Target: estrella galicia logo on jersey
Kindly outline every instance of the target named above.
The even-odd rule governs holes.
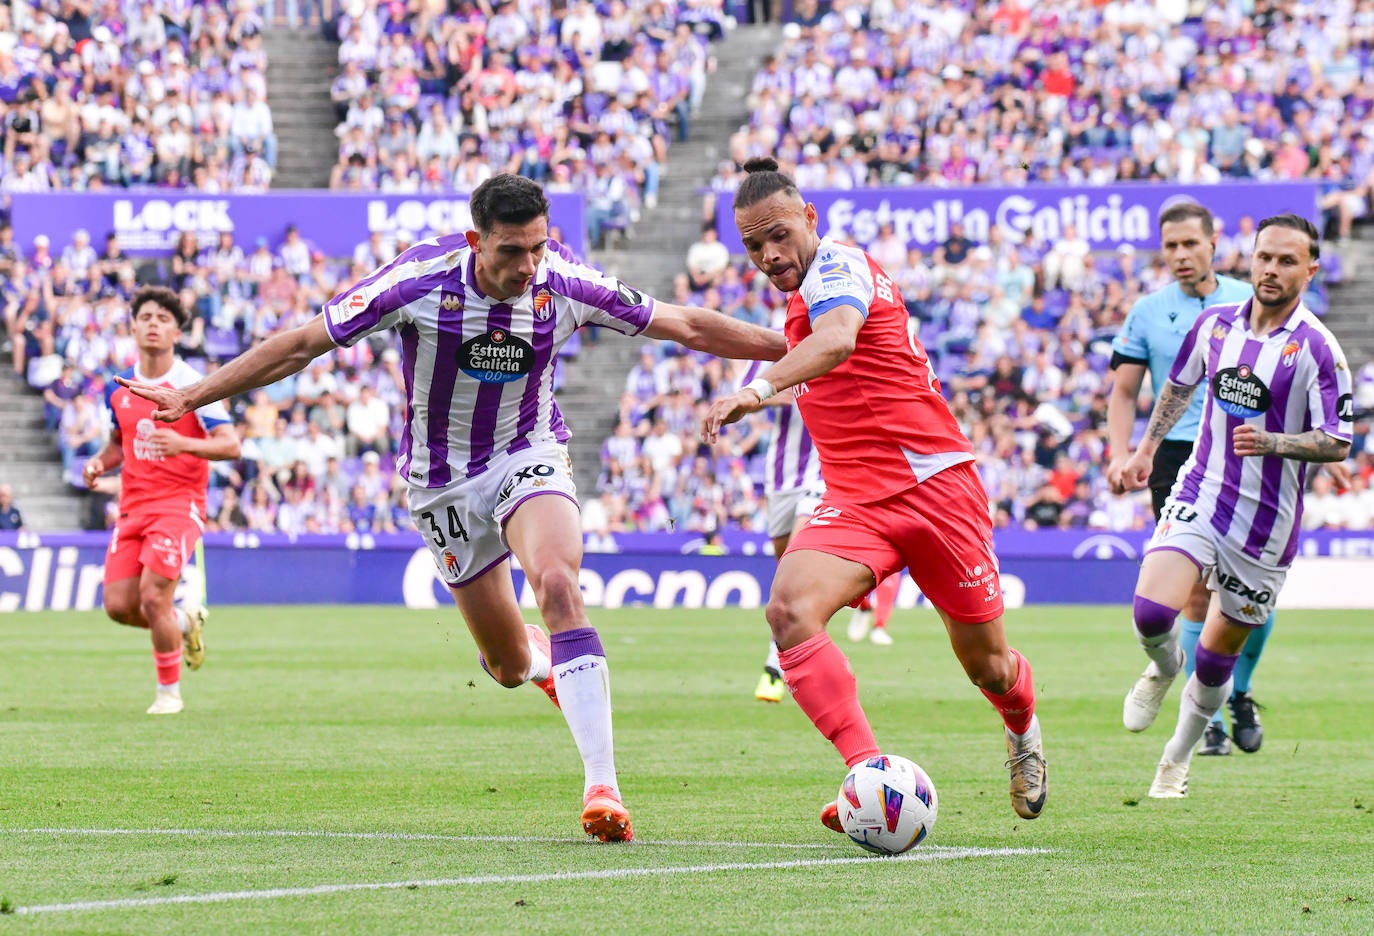
[[[1246,364],[1237,367],[1221,369],[1215,376],[1212,386],[1213,394],[1222,410],[1233,417],[1247,419],[1263,414],[1271,406],[1271,394],[1268,388]]]
[[[1347,393],[1338,398],[1336,409],[1339,420],[1343,422],[1354,422],[1354,406],[1352,394]]]
[[[448,290],[442,290],[439,302],[439,307],[442,311],[451,312],[461,312],[464,307],[464,296],[460,293],[453,292]]]
[[[622,302],[630,306],[638,306],[643,304],[644,299],[642,294],[621,281],[617,281],[617,292]]]
[[[464,343],[458,351],[458,363],[461,370],[469,376],[483,383],[508,383],[525,377],[532,371],[534,363],[534,353],[532,345],[504,329],[494,329],[489,332],[477,336]]]

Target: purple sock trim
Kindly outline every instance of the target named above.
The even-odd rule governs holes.
[[[1173,626],[1180,609],[1171,608],[1137,594],[1134,598],[1133,612],[1136,631],[1143,637],[1156,637],[1169,633]]]
[[[595,627],[584,627],[558,633],[551,634],[551,663],[556,666],[579,657],[589,655],[604,657],[605,653]]]
[[[1195,675],[1201,684],[1211,687],[1219,687],[1224,685],[1231,677],[1239,655],[1227,655],[1214,652],[1199,644],[1196,650],[1196,659]]]

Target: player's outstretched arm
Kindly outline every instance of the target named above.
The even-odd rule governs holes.
[[[1350,442],[1332,437],[1320,428],[1297,434],[1272,433],[1249,424],[1244,424],[1234,429],[1232,438],[1234,454],[1241,456],[1255,456],[1274,455],[1295,460],[1318,463],[1331,463],[1342,462],[1348,457],[1351,446]]]
[[[771,386],[775,392],[791,388],[828,372],[846,360],[854,350],[858,332],[865,320],[862,311],[851,306],[838,306],[820,315],[812,324],[812,332],[773,366],[760,373],[757,379]],[[735,393],[718,399],[711,404],[703,421],[702,438],[708,443],[716,441],[721,425],[732,423],[761,408],[765,400],[755,388],[747,387]]]
[[[655,305],[652,321],[643,333],[647,337],[672,341],[692,349],[728,358],[776,361],[787,352],[786,339],[777,332],[737,320],[717,310],[676,305],[659,301]]]
[[[180,390],[135,382],[119,377],[114,378],[132,392],[153,402],[157,407],[152,418],[171,423],[184,415],[210,403],[269,384],[303,370],[315,357],[336,346],[326,327],[323,316],[319,315],[302,326],[277,334],[232,360],[206,378]]]

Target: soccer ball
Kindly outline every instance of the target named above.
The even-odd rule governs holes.
[[[838,815],[845,833],[865,850],[884,855],[896,855],[907,851],[923,841],[932,830],[937,817],[938,799],[934,785],[923,769],[909,759],[900,756],[880,754],[854,766],[845,777],[837,798]]]

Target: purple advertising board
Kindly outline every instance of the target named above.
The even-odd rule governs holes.
[[[241,248],[249,251],[260,237],[274,247],[282,241],[287,224],[295,224],[305,240],[330,257],[347,257],[376,230],[389,242],[402,230],[414,239],[467,230],[471,221],[468,198],[458,195],[394,195],[316,190],[284,190],[252,195],[210,195],[184,191],[132,190],[94,193],[13,193],[11,215],[17,243],[27,248],[37,234],[47,234],[57,255],[78,229],[86,229],[99,250],[108,231],[117,233],[125,250],[132,256],[169,255],[182,231],[194,231],[206,247],[214,243],[221,231],[232,231]],[[550,223],[561,235],[561,240],[579,256],[585,256],[586,229],[582,194],[550,193]]]
[[[204,589],[213,605],[373,604],[448,609],[453,605],[427,549],[415,535],[290,537],[239,533],[206,535],[204,569],[188,568],[181,588]],[[678,549],[586,553],[580,582],[587,605],[595,607],[761,608],[766,602],[776,561],[763,552],[704,555]],[[1002,590],[1009,609],[1034,604],[1127,604],[1134,589],[1145,535],[1066,531],[1042,532],[1011,531],[998,542]],[[0,613],[22,611],[99,609],[108,533],[40,534],[0,532]],[[1374,552],[1374,532],[1325,531],[1306,535],[1279,602],[1281,607],[1374,608],[1374,590],[1349,587],[1368,571]],[[897,600],[901,609],[927,605],[914,581],[904,576]],[[533,594],[517,568],[513,582],[523,605],[534,608]]]
[[[876,239],[880,223],[892,222],[896,234],[910,246],[927,252],[948,239],[952,222],[961,222],[965,236],[976,243],[985,243],[994,225],[1016,240],[1029,231],[1042,241],[1053,242],[1072,224],[1094,250],[1111,250],[1125,243],[1142,250],[1158,246],[1157,215],[1168,200],[1186,196],[1207,206],[1229,231],[1236,230],[1240,217],[1249,215],[1257,221],[1268,215],[1291,212],[1319,221],[1317,183],[1303,182],[1237,182],[1208,185],[1128,183],[1100,186],[1039,185],[1019,187],[922,187],[843,190],[811,189],[802,194],[817,207],[819,233],[864,246]],[[728,197],[718,201],[716,222],[720,240],[735,253],[744,253]]]

